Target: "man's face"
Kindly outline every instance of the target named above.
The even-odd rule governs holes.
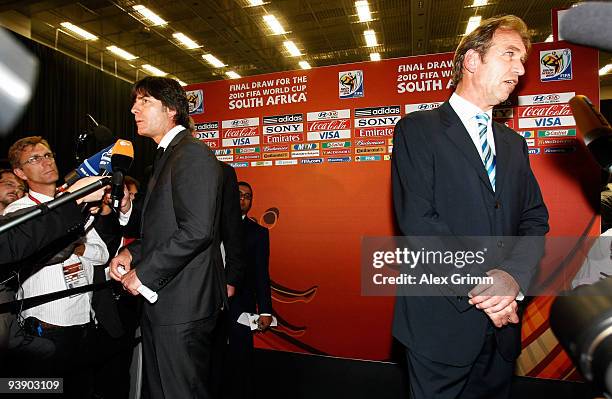
[[[157,144],[163,137],[171,128],[175,126],[174,119],[176,112],[164,106],[161,101],[151,96],[144,94],[138,94],[132,107],[131,111],[134,115],[137,126],[137,131],[139,135],[152,138]]]
[[[251,208],[252,202],[252,193],[251,189],[247,186],[240,185],[239,187],[240,195],[240,205],[243,216],[247,214]]]
[[[138,190],[135,184],[127,184],[126,187],[127,187],[129,196],[131,201],[134,201],[135,197],[138,192]]]
[[[475,65],[473,79],[477,97],[481,99],[482,103],[477,105],[484,109],[492,107],[506,100],[515,88],[518,83],[519,76],[522,76],[525,72],[523,64],[526,58],[526,49],[520,36],[517,32],[497,29],[494,33],[491,46],[485,55],[482,60],[476,53]]]
[[[20,166],[14,169],[14,173],[29,184],[33,188],[40,184],[46,185],[49,184],[55,184],[59,178],[58,170],[51,150],[39,142],[37,145],[26,147],[22,152],[20,159]]]
[[[5,207],[16,200],[24,196],[25,191],[25,187],[22,181],[20,181],[13,173],[7,172],[0,175],[0,206]]]

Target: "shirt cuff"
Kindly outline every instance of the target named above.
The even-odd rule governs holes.
[[[273,316],[271,314],[267,313],[261,313],[260,316]]]
[[[119,212],[119,222],[121,226],[124,226],[128,224],[133,208],[134,208],[132,203],[130,207],[130,208],[125,214],[120,211]]]

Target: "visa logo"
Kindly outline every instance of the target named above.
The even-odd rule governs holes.
[[[559,117],[553,118],[554,117],[549,117],[547,118],[540,118],[535,120],[535,124],[537,127],[552,126],[561,126],[561,121]]]
[[[322,140],[340,139],[340,135],[338,131],[325,131],[319,133],[319,138]]]
[[[242,137],[240,138],[232,139],[233,146],[234,145],[236,146],[241,145],[248,145],[251,143],[249,137]]]

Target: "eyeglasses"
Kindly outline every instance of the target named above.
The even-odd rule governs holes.
[[[242,199],[251,200],[252,198],[252,194],[248,193],[240,193],[240,199]]]
[[[29,158],[21,164],[28,164],[35,165],[39,164],[44,160],[42,159],[53,160],[55,155],[55,154],[51,152],[50,152],[43,155],[35,155]]]

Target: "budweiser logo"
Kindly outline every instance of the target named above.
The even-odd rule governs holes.
[[[245,127],[243,128],[233,128],[227,129],[223,131],[223,137],[226,138],[244,137],[257,136],[258,134],[258,128],[256,127]]]
[[[549,104],[551,105],[546,105],[530,106],[520,107],[519,118],[536,117],[559,116],[568,116],[572,115],[571,110],[569,104]]]
[[[350,120],[345,119],[343,120],[338,120],[320,121],[308,122],[308,131],[318,131],[337,130],[346,129],[350,128]]]

